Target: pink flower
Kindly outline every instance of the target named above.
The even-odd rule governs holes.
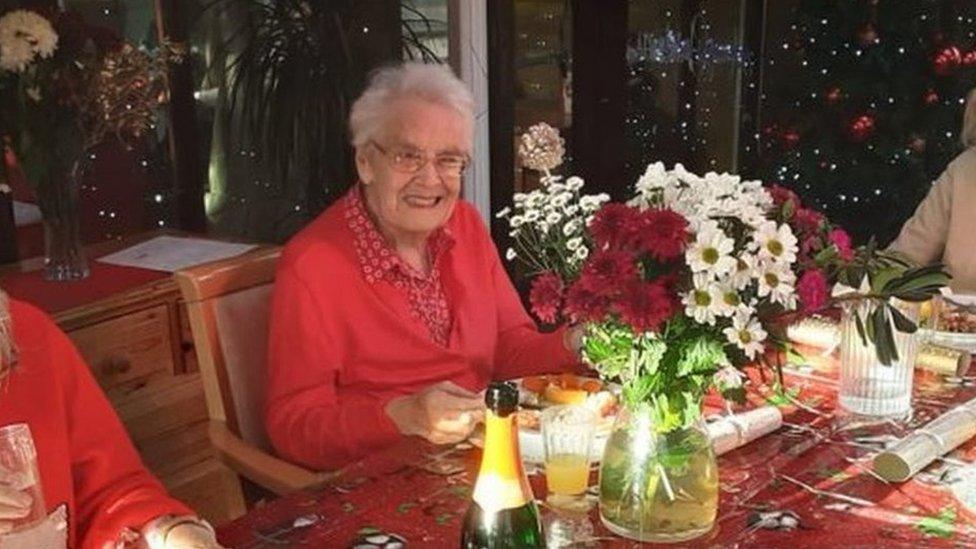
[[[795,210],[800,208],[801,203],[797,195],[790,189],[777,185],[771,185],[768,190],[776,206],[781,206],[787,202],[792,201]]]
[[[622,321],[633,328],[635,332],[640,333],[658,330],[661,324],[671,317],[675,311],[675,298],[664,285],[658,282],[647,283],[638,281],[631,282],[614,305],[614,309],[620,316]]]
[[[634,255],[626,251],[610,250],[596,252],[587,260],[582,269],[578,283],[601,295],[609,295],[628,282],[636,278],[638,274]]]
[[[549,324],[553,324],[557,321],[559,309],[561,305],[563,294],[563,281],[552,271],[541,274],[533,280],[529,296],[530,305],[534,314],[542,321]]]
[[[593,291],[578,280],[567,290],[565,312],[572,322],[598,322],[604,320],[608,312],[608,302],[606,298],[598,293]]]
[[[684,253],[688,238],[687,221],[683,216],[669,209],[654,209],[645,211],[642,215],[643,227],[639,235],[639,252],[648,253],[658,261],[666,261],[674,259]]]
[[[799,233],[804,234],[813,233],[819,231],[825,218],[822,214],[812,209],[804,208],[799,208],[796,212],[792,221],[792,225],[796,228]]]
[[[847,232],[840,228],[835,228],[829,233],[828,238],[831,243],[837,248],[838,254],[843,261],[851,261],[855,255],[851,245],[851,239]]]
[[[808,311],[813,311],[821,309],[827,303],[828,293],[828,286],[826,276],[818,269],[811,269],[802,274],[796,286],[796,290],[799,295],[803,310]]]
[[[619,248],[625,239],[639,229],[640,224],[639,211],[635,208],[618,203],[608,203],[597,212],[589,225],[589,230],[593,237],[598,249]]]

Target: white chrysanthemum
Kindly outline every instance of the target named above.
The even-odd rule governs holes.
[[[571,238],[566,242],[566,246],[569,251],[575,251],[581,247],[583,243],[582,237],[574,237],[576,238]]]
[[[730,285],[737,290],[741,290],[747,287],[758,274],[756,270],[756,260],[754,256],[743,252],[736,259],[736,266],[731,275],[729,281]]]
[[[730,238],[714,223],[706,223],[701,226],[694,241],[686,252],[686,261],[694,273],[705,272],[717,277],[727,274],[733,271],[736,265],[735,259],[730,255],[734,247],[734,241]]]
[[[772,302],[779,303],[789,309],[795,308],[796,298],[794,286],[795,282],[795,275],[786,265],[768,262],[760,263],[758,281],[758,297],[769,297]]]
[[[524,214],[525,221],[529,223],[533,223],[541,219],[542,216],[540,210],[536,209],[527,209]]]
[[[577,219],[573,219],[565,224],[563,227],[563,232],[564,236],[571,237],[581,231],[583,227],[582,221]]]
[[[699,323],[715,324],[716,316],[720,309],[719,303],[721,298],[717,287],[706,273],[694,274],[694,288],[683,296],[682,302],[685,306],[685,314]]]
[[[745,374],[736,368],[730,365],[726,365],[714,374],[714,381],[720,390],[732,389],[741,387],[745,378]]]
[[[748,308],[742,301],[742,297],[736,289],[730,284],[725,281],[716,285],[716,289],[719,299],[716,305],[716,315],[724,317],[731,317],[739,311]]]
[[[504,207],[495,214],[495,217],[499,219],[504,218],[510,215],[512,211],[510,207]]]
[[[733,319],[733,323],[731,327],[725,329],[723,332],[729,342],[734,344],[743,351],[748,358],[752,359],[763,350],[763,343],[768,335],[754,316],[742,314],[737,314]]]
[[[554,225],[558,224],[562,217],[559,213],[553,212],[547,214],[545,218],[546,223],[550,225]]]
[[[57,48],[58,36],[49,20],[30,10],[13,10],[0,17],[0,69],[13,72],[23,72],[36,57],[45,58],[51,57]]]
[[[577,176],[570,176],[566,181],[566,186],[568,190],[573,191],[577,191],[581,190],[584,185],[584,180]]]
[[[526,220],[525,220],[524,216],[515,215],[517,216],[512,216],[509,220],[510,227],[514,228],[518,228],[524,224]]]
[[[582,196],[579,201],[579,207],[583,213],[591,213],[599,210],[601,206],[610,200],[609,194],[604,193],[596,195],[590,195]]]
[[[517,254],[515,250],[512,248],[507,248],[505,256],[508,261],[511,261],[517,258]]]
[[[587,247],[581,245],[575,252],[575,258],[581,261],[585,260],[588,256],[589,251]]]
[[[797,240],[788,224],[782,224],[777,227],[776,223],[768,220],[760,225],[753,236],[753,242],[752,246],[760,259],[769,259],[779,263],[785,263],[790,264],[795,262],[798,249]]]

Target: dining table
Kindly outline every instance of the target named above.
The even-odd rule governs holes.
[[[976,440],[970,440],[938,459],[905,483],[886,482],[872,470],[872,459],[882,449],[960,403],[976,397],[976,378],[967,376],[947,378],[917,369],[914,382],[912,414],[899,419],[872,419],[850,414],[837,405],[836,361],[821,361],[817,367],[787,368],[784,379],[786,390],[772,390],[773,372],[751,369],[746,404],[735,410],[766,405],[780,406],[785,421],[776,431],[718,457],[720,477],[719,511],[713,529],[703,536],[674,547],[784,547],[863,548],[976,547],[976,465]],[[481,450],[469,442],[440,447],[412,436],[345,467],[335,478],[314,490],[291,494],[254,507],[246,515],[216,528],[221,544],[234,548],[311,547],[458,547],[464,514],[469,507]],[[549,547],[639,547],[640,543],[614,535],[601,523],[598,501],[598,463],[592,466],[589,489],[579,508],[570,510],[548,504],[544,470],[526,462]],[[728,410],[716,395],[706,399],[706,415]]]

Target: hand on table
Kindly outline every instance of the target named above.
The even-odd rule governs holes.
[[[449,381],[444,381],[428,387],[417,393],[393,399],[386,405],[386,411],[402,434],[420,436],[436,444],[447,444],[461,441],[469,436],[477,423],[483,419],[484,404],[482,395],[468,391]]]
[[[29,515],[32,509],[33,499],[28,493],[13,488],[8,484],[0,484],[0,533],[6,533],[12,531],[18,520],[23,519]]]
[[[190,523],[184,523],[174,527],[167,533],[164,544],[160,549],[224,549],[216,540],[211,531],[201,525]]]

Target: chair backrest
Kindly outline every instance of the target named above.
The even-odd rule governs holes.
[[[270,447],[263,419],[267,373],[268,331],[271,292],[281,248],[262,248],[237,257],[208,264],[177,272],[175,276],[186,304],[207,401],[210,419],[225,421],[230,430],[248,443],[266,450]]]

